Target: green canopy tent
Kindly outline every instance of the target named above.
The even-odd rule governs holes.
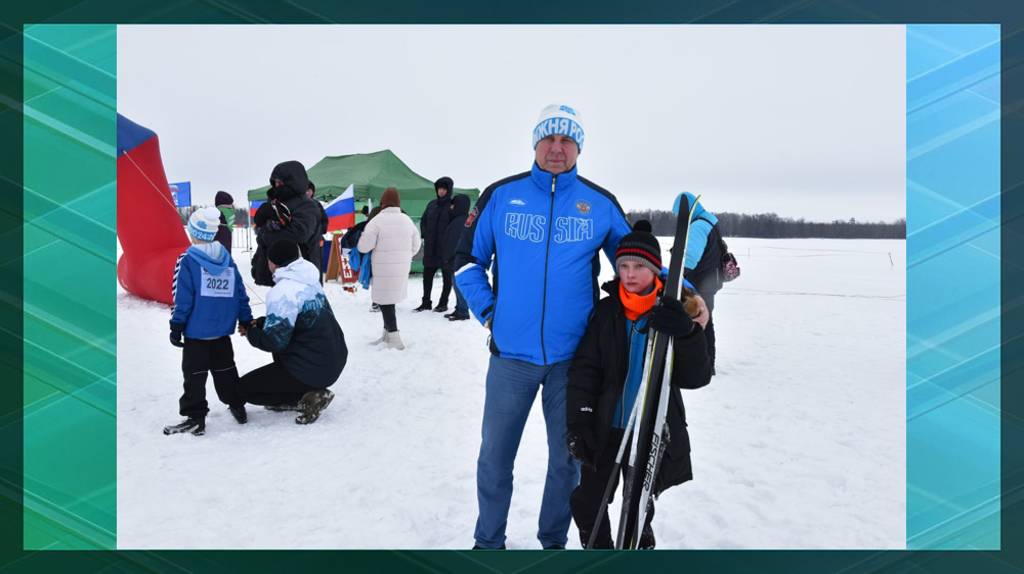
[[[325,157],[307,170],[310,180],[316,184],[316,199],[327,203],[340,195],[352,184],[354,190],[355,206],[358,222],[364,218],[357,213],[362,207],[368,205],[377,206],[385,189],[395,187],[401,195],[401,207],[417,224],[427,204],[436,197],[433,181],[417,174],[388,149],[379,152]],[[265,185],[248,191],[249,201],[265,201],[269,185]],[[473,205],[479,196],[479,190],[474,188],[455,188],[454,193],[468,195]],[[417,254],[413,266],[413,272],[422,272],[421,254]]]

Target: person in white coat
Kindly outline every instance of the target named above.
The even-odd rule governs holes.
[[[374,344],[384,343],[390,348],[405,349],[399,333],[394,305],[407,297],[408,278],[413,257],[420,247],[421,241],[419,230],[409,217],[401,211],[399,192],[391,186],[382,193],[379,214],[368,222],[357,244],[358,251],[362,253],[372,253],[371,299],[380,306],[384,322],[384,330],[381,337]]]

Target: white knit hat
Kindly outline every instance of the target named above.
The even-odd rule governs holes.
[[[577,145],[578,149],[582,151],[584,139],[584,132],[579,113],[572,107],[562,104],[552,104],[545,107],[541,112],[533,132],[533,148],[535,149],[539,141],[550,135],[562,135],[571,138]]]
[[[220,222],[220,211],[215,207],[204,207],[193,212],[189,219],[187,228],[190,235],[196,239],[202,241],[213,241],[217,232]]]

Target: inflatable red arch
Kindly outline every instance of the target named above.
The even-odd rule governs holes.
[[[172,275],[177,258],[190,244],[171,194],[162,163],[157,135],[152,131],[133,122],[118,113],[117,120],[117,233],[123,252],[117,266],[118,280],[125,290],[139,297],[172,305]]]

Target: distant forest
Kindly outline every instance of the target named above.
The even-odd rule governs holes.
[[[837,238],[860,239],[906,239],[906,222],[905,217],[893,222],[859,222],[852,218],[848,220],[835,220],[831,222],[812,222],[801,219],[781,217],[774,213],[756,214],[740,214],[725,212],[715,213],[719,221],[722,235],[726,237],[770,238]],[[655,235],[670,236],[674,234],[676,217],[671,211],[651,210],[629,211],[627,218],[632,223],[643,218],[650,221]]]

